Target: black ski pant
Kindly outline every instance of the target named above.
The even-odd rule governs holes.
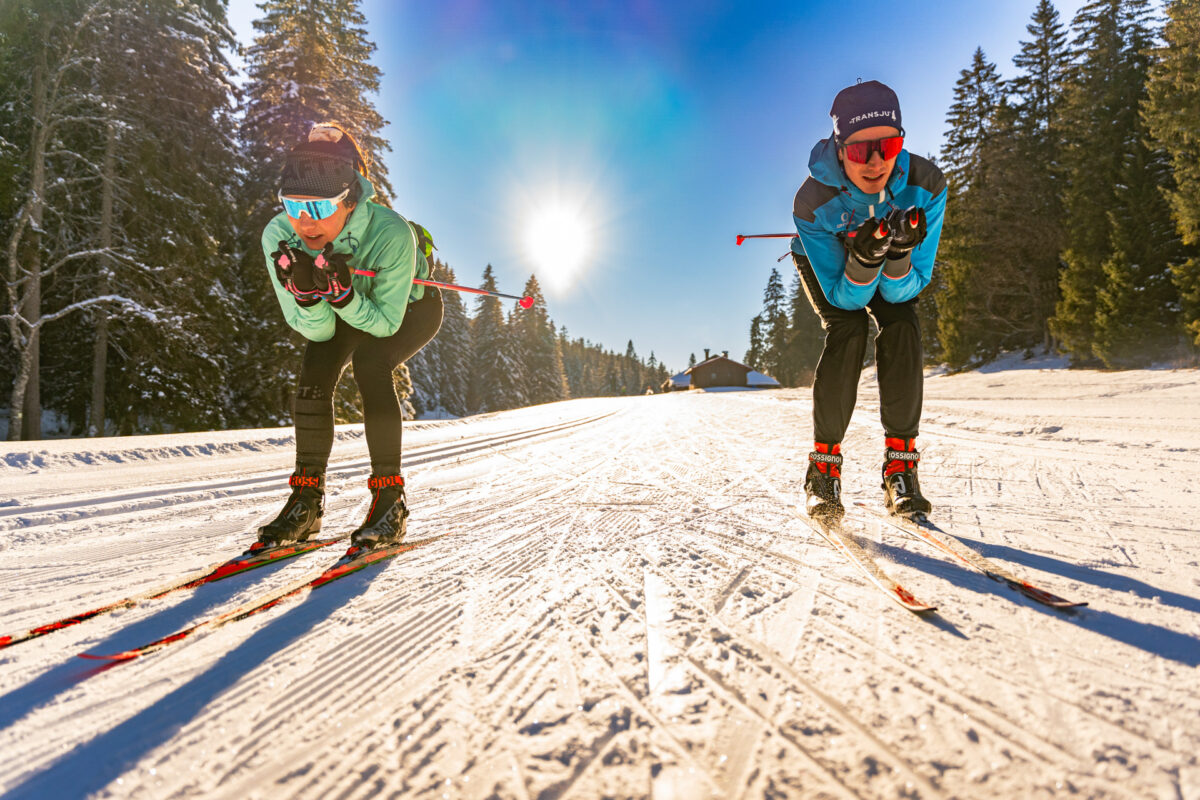
[[[409,304],[400,328],[391,337],[379,338],[357,329],[337,318],[334,337],[324,342],[308,342],[305,349],[296,393],[294,413],[298,471],[305,468],[325,471],[334,440],[334,391],[348,362],[352,362],[354,376],[362,398],[365,432],[373,473],[377,475],[397,475],[401,468],[402,411],[393,381],[393,371],[433,339],[441,325],[443,306],[439,290],[428,286],[422,299]]]
[[[833,444],[842,442],[854,409],[869,330],[868,313],[874,319],[879,331],[874,341],[883,428],[887,437],[915,438],[918,434],[923,398],[923,350],[919,319],[916,310],[917,298],[901,303],[885,301],[877,290],[865,309],[849,310],[838,308],[828,301],[807,257],[792,255],[809,300],[821,320],[825,338],[813,385],[813,413],[815,441]]]

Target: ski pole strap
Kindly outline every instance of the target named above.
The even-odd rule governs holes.
[[[885,450],[885,459],[892,461],[905,461],[914,463],[919,462],[920,458],[919,454],[916,450],[910,451],[902,451],[889,448]]]
[[[843,462],[843,458],[841,454],[836,454],[822,453],[818,451],[809,452],[809,458],[810,462],[833,464],[840,467]]]

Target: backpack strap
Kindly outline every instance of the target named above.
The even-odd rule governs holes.
[[[418,249],[425,257],[428,263],[431,275],[434,265],[433,250],[437,249],[430,233],[425,227],[411,220],[407,221],[415,234]]]

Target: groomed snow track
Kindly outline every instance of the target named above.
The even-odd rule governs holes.
[[[847,527],[888,573],[940,610],[922,619],[897,607],[794,516],[810,445],[807,391],[701,393],[580,401],[405,429],[413,538],[446,533],[445,539],[269,611],[136,661],[100,669],[74,656],[148,641],[268,592],[337,557],[324,552],[110,615],[0,652],[0,791],[6,797],[232,798],[877,798],[1200,798],[1200,544],[1194,476],[1200,468],[1200,423],[1180,411],[1171,448],[1149,438],[1076,438],[1092,417],[1065,408],[1049,431],[1051,380],[1032,370],[991,377],[1017,400],[1005,414],[980,400],[972,375],[929,380],[921,470],[939,524],[988,557],[1090,607],[1067,614],[1040,606],[861,514]],[[168,447],[145,459],[124,454],[103,467],[66,454],[10,457],[2,477],[16,501],[0,508],[0,635],[129,595],[238,551],[282,499],[290,455],[286,435],[274,432],[266,445],[207,455]],[[846,449],[846,497],[877,500],[881,444],[872,384],[866,380]],[[369,468],[360,436],[344,435],[334,453],[326,532],[358,522]],[[1188,382],[1148,376],[1138,398],[1115,389],[1105,417],[1116,431],[1129,404],[1178,396],[1200,403],[1200,377]]]

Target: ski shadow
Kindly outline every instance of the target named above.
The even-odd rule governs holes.
[[[1137,648],[1153,655],[1193,667],[1200,666],[1200,638],[1154,624],[1134,621],[1114,613],[1089,607],[1062,610],[1049,607],[1032,600],[974,570],[942,558],[872,540],[870,547],[882,555],[912,568],[942,578],[960,588],[982,595],[992,595],[998,599],[1022,605],[1050,617],[1068,622],[1103,636]],[[987,548],[969,540],[964,540],[987,557],[1007,558],[1016,563],[1084,582],[1089,582],[1073,572],[1088,570],[1082,567],[1070,568],[1054,559],[1009,548]],[[1048,569],[1049,562],[1058,564],[1059,570]],[[1072,599],[1087,600],[1092,598],[1083,597]],[[1023,558],[1011,557],[1020,554]]]
[[[915,614],[918,618],[944,632],[967,641],[971,638],[965,634],[951,621],[942,615],[940,607],[931,612],[922,612]],[[871,555],[880,549],[878,543],[863,534],[862,529],[855,529],[845,526],[842,530]],[[917,598],[921,600],[928,600],[916,592]]]
[[[972,548],[986,557],[1009,561],[1115,592],[1131,593],[1143,599],[1155,601],[1200,615],[1200,598],[1159,589],[1140,580],[1122,575],[1116,575],[1096,569],[1066,562],[1039,554],[1025,551],[999,544],[977,542],[973,540],[966,540]]]
[[[106,617],[111,620],[125,614],[137,614],[153,603],[168,603],[163,607],[115,631],[106,638],[90,644],[91,639],[82,638],[83,644],[70,645],[71,653],[60,663],[6,694],[0,694],[0,730],[11,726],[23,717],[72,687],[123,662],[85,661],[77,656],[80,651],[101,654],[124,651],[169,635],[224,610],[235,597],[251,588],[253,584],[287,567],[290,561],[280,561],[198,587],[185,600],[179,601],[168,595],[159,600],[148,600],[129,609],[117,610]],[[81,627],[92,623],[87,620],[74,627],[47,635],[69,637]],[[37,646],[31,642],[16,646]]]
[[[918,615],[922,619],[946,633],[950,634],[964,640],[968,640],[971,638],[959,630],[957,626],[943,616],[939,607],[936,611]]]
[[[114,727],[75,748],[54,762],[43,767],[4,794],[5,800],[20,798],[81,797],[97,794],[130,769],[148,753],[169,740],[200,713],[212,701],[276,653],[302,637],[368,587],[373,570],[345,578],[338,584],[310,594],[297,606],[288,609],[186,683]]]
[[[86,652],[116,653],[166,636],[192,624],[196,620],[217,612],[256,581],[285,566],[282,562],[278,565],[269,566],[198,587],[183,601],[173,602],[169,595],[162,600],[146,601],[146,605],[160,602],[170,604],[114,632],[104,640],[86,646]],[[81,660],[73,649],[79,645],[71,645],[72,652],[59,664],[42,673],[30,681],[0,697],[0,730],[11,726],[35,709],[53,700],[56,696],[83,681],[120,663],[106,663]],[[114,612],[108,618],[128,613],[139,613],[140,605],[127,610]],[[71,635],[66,630],[48,636]],[[17,646],[34,646],[31,642]],[[90,620],[79,625],[90,625]]]

